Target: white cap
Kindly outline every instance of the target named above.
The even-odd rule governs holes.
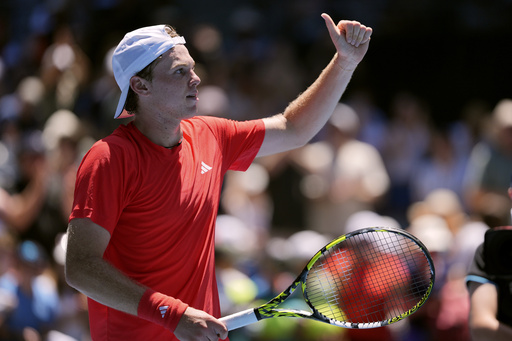
[[[166,25],[156,25],[138,29],[126,34],[115,50],[112,59],[112,64],[114,76],[118,85],[122,91],[114,117],[115,118],[123,118],[131,116],[124,109],[125,104],[130,85],[130,79],[136,74],[152,62],[158,57],[178,44],[185,44],[185,39],[180,36],[171,38],[165,29]]]

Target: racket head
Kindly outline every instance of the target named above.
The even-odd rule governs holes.
[[[432,290],[435,279],[435,268],[428,250],[420,240],[404,230],[386,227],[370,227],[351,232],[334,240],[319,251],[306,266],[307,271],[302,281],[303,296],[313,312],[312,317],[321,321],[347,328],[362,329],[380,327],[397,322],[414,313],[426,302]]]

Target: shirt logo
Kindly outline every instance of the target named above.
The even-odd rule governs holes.
[[[204,174],[212,169],[212,167],[208,165],[203,162],[201,162],[201,174]]]
[[[162,318],[164,318],[167,311],[169,307],[170,306],[163,306],[159,307],[159,308]]]

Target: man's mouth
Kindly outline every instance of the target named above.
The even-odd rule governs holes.
[[[192,99],[196,100],[199,98],[197,97],[198,95],[197,91],[196,93],[188,95],[187,97],[188,99]]]

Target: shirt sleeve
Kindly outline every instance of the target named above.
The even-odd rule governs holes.
[[[483,255],[483,242],[476,250],[473,260],[469,268],[468,273],[466,277],[466,284],[469,284],[470,281],[475,282],[483,284],[488,283],[495,284],[490,278],[490,276],[486,273],[485,268],[485,263]]]
[[[69,220],[77,218],[89,218],[95,223],[106,229],[112,234],[123,208],[126,189],[124,183],[126,183],[125,174],[122,163],[122,157],[117,153],[112,153],[112,145],[103,141],[99,141],[92,147],[84,157],[77,172],[77,177],[75,185],[75,189],[74,200]]]

